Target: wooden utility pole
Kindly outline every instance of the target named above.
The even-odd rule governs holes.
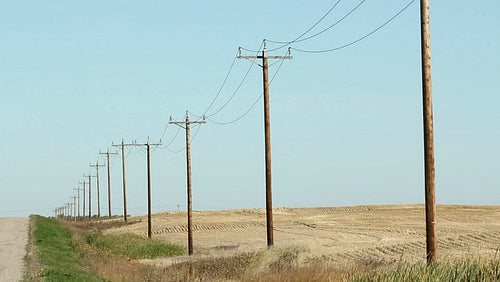
[[[76,199],[79,197],[75,196],[71,196],[71,197],[73,200],[73,210],[74,212],[73,221],[76,221],[76,213],[77,215],[76,209],[77,205],[76,204]]]
[[[430,31],[429,0],[420,0],[420,7],[421,29],[421,49],[422,71],[423,117],[424,141],[425,182],[425,200],[426,222],[426,252],[427,262],[431,263],[437,260],[437,238],[435,233],[436,213],[435,186],[434,146],[433,129],[432,91],[431,66]]]
[[[192,206],[191,171],[191,167],[190,138],[190,124],[199,124],[206,123],[206,120],[192,121],[189,120],[188,112],[186,110],[186,117],[185,121],[172,121],[171,117],[169,123],[176,124],[182,128],[184,128],[186,132],[186,155],[187,163],[186,161],[187,167],[187,200],[188,210],[187,215],[188,213],[188,254],[191,255],[193,254],[193,238],[192,215]]]
[[[84,175],[84,177],[88,177],[88,185],[89,183],[88,192],[89,197],[88,200],[88,213],[89,221],[91,218],[91,202],[92,204],[91,195],[91,178],[96,176],[93,176],[89,174],[90,175]]]
[[[78,214],[77,212],[79,221],[81,217],[80,210],[80,192],[82,189],[78,187],[79,188],[74,188],[72,189],[77,191],[78,204],[77,206]]]
[[[85,218],[85,214],[86,210],[85,211],[86,205],[85,195],[86,187],[86,181],[82,181],[84,182],[79,182],[79,184],[83,184],[83,196],[82,194],[83,202],[83,209],[82,220],[86,219]]]
[[[107,149],[107,152],[103,153],[99,152],[99,154],[103,154],[106,155],[107,161],[107,177],[108,195],[108,217],[112,218],[111,217],[112,215],[111,202],[111,193],[110,174],[110,155],[115,154],[116,156],[117,152],[113,153],[109,152],[109,149]]]
[[[146,146],[147,150],[147,168],[148,188],[148,238],[152,238],[152,214],[151,209],[152,205],[151,196],[151,174],[150,165],[151,167],[150,160],[150,146],[158,146],[162,144],[160,143],[150,143],[149,140],[149,136],[146,144],[140,144],[134,143],[135,146]]]
[[[124,206],[123,204],[124,210],[124,221],[127,222],[127,198],[126,187],[125,160],[125,146],[133,146],[136,144],[125,144],[122,138],[122,142],[123,143],[115,145],[113,143],[112,146],[117,147],[121,147],[122,163],[122,167],[123,175],[122,173],[123,190],[123,194]]]
[[[266,210],[267,232],[267,244],[269,247],[274,245],[273,232],[272,198],[272,189],[271,166],[271,142],[270,119],[270,105],[269,90],[268,67],[268,59],[290,59],[294,58],[290,54],[290,47],[287,56],[268,56],[265,39],[264,42],[264,48],[261,55],[255,56],[241,56],[241,47],[238,58],[243,59],[262,59],[263,77],[264,101],[264,116],[265,138],[265,153],[266,175]]]
[[[65,209],[65,213],[66,215],[65,220],[69,221],[69,220],[71,217],[71,207],[70,209],[71,203],[65,203],[64,207]]]
[[[100,204],[100,189],[99,172],[99,167],[103,167],[106,165],[102,165],[98,163],[98,160],[95,165],[90,164],[90,167],[95,167],[96,169],[96,174],[97,190],[97,194],[98,210],[97,217],[100,218],[100,209],[101,211]]]

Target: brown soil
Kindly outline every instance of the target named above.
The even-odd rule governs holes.
[[[296,248],[301,250],[301,260],[318,260],[341,264],[362,263],[372,264],[377,262],[384,263],[403,260],[413,262],[425,259],[425,222],[424,205],[410,205],[361,206],[351,207],[295,208],[274,208],[274,245],[279,248]],[[194,257],[219,256],[228,256],[240,252],[252,251],[266,248],[266,225],[264,209],[243,209],[222,211],[193,211],[194,233]],[[500,206],[469,206],[439,205],[437,209],[437,218],[436,227],[438,239],[438,256],[442,258],[472,255],[492,256],[496,254],[500,247]],[[153,238],[187,246],[186,212],[165,212],[153,215]],[[147,216],[139,216],[129,219],[138,223],[107,230],[106,233],[129,232],[147,236]],[[159,260],[155,260],[154,264],[169,264],[188,259],[184,257]]]

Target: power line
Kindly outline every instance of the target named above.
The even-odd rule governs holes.
[[[205,116],[210,117],[211,117],[215,115],[224,109],[236,95],[246,79],[252,68],[254,64],[252,63],[245,74],[243,78],[231,96],[219,109],[212,113],[208,115]]]
[[[178,135],[179,131],[180,133],[180,128],[178,128],[176,133],[172,139],[169,143],[167,143],[165,147],[169,147],[171,145]]]
[[[175,141],[179,133],[181,128],[179,127],[176,132],[174,136],[168,143],[163,146],[158,146],[153,150],[156,151],[157,149],[164,150],[162,149],[166,149],[169,151],[173,153],[179,153],[183,151],[184,151],[185,148],[183,148],[179,150],[173,150],[169,148],[171,144]],[[168,124],[170,124],[170,120],[173,118],[171,117],[170,116]],[[161,138],[160,141],[161,143]]]
[[[248,109],[241,115],[235,119],[227,122],[220,122],[216,121],[209,117],[207,117],[208,120],[216,124],[221,125],[228,125],[234,123],[238,121],[248,114],[262,98],[264,94],[260,94],[253,104],[251,105],[249,109]],[[271,84],[279,71],[283,65],[284,59],[282,59],[276,71],[270,81],[269,84]]]
[[[255,58],[251,61],[252,63],[249,67],[244,76],[231,96],[219,109],[212,113],[207,115],[206,114],[208,110],[208,109],[204,112],[203,116],[211,117],[215,115],[225,108],[228,105],[238,92],[246,79],[252,68],[255,62]],[[263,41],[259,47],[259,51],[255,52],[257,53],[260,52],[260,51],[262,47],[263,43]],[[241,49],[240,48],[242,47],[240,47],[237,54],[239,54]],[[237,56],[234,58],[237,59]]]
[[[166,133],[169,125],[169,123],[167,122],[162,134],[160,138],[160,143]]]
[[[215,103],[215,102],[222,92],[223,89],[231,73],[235,63],[238,55],[240,51],[240,49],[238,49],[237,53],[234,57],[234,58],[226,75],[217,93],[209,105],[205,110],[201,116],[197,115],[193,115],[198,117],[201,121],[202,117],[206,116],[208,111],[212,108]],[[249,68],[240,82],[238,86],[231,96],[219,109],[212,113],[207,116],[212,116],[218,113],[227,106],[237,93],[246,79],[253,65],[253,63]],[[259,53],[262,46],[262,42],[259,48],[259,51],[255,51]]]
[[[272,51],[277,50],[296,42],[305,35],[320,23],[326,16],[332,12],[341,1],[342,0],[338,0],[320,19],[307,30],[299,36],[294,39],[295,40],[289,41],[280,41],[266,40],[269,42],[281,44],[285,44],[277,48],[269,50],[270,51]],[[304,40],[299,40],[302,41]]]
[[[237,57],[237,55],[235,55],[228,72],[223,82],[216,95],[213,99],[208,107],[204,112],[204,116],[213,105],[216,100],[220,94],[231,72],[236,61]]]
[[[361,2],[345,15],[334,23],[328,27],[315,34],[312,35],[305,38],[299,39],[294,40],[289,43],[285,44],[282,46],[275,48],[269,51],[273,51],[284,47],[289,45],[293,43],[302,42],[313,38],[327,31],[335,26],[339,23],[341,22],[350,15],[362,5],[366,0],[362,0]]]
[[[351,42],[338,47],[333,48],[324,50],[307,50],[299,49],[292,47],[290,48],[296,51],[307,53],[325,53],[339,50],[350,46],[370,36],[382,28],[393,20],[397,17],[409,7],[416,0],[412,0],[404,7],[393,16],[381,25],[372,31],[365,35]]]

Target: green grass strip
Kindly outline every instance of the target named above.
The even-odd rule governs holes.
[[[87,243],[95,246],[100,249],[108,251],[112,253],[126,256],[133,259],[145,259],[143,258],[151,259],[159,257],[167,257],[184,255],[184,251],[182,247],[175,245],[153,240],[129,233],[110,235],[105,235],[98,233],[93,233],[88,235],[87,239]]]
[[[73,248],[71,236],[67,231],[63,229],[58,221],[41,216],[36,215],[31,219],[35,220],[34,243],[37,249],[36,254],[40,263],[47,267],[36,275],[46,281],[106,281],[96,276],[86,269],[82,263],[81,255]]]

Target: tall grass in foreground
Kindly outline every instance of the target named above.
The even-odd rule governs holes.
[[[429,265],[422,263],[413,265],[407,264],[402,264],[383,270],[374,271],[361,274],[355,274],[350,277],[349,281],[500,281],[500,258],[496,257],[492,259],[470,258],[459,260],[454,260],[442,261]]]
[[[33,272],[33,277],[27,277],[27,280],[60,281],[105,281],[94,275],[86,268],[82,262],[82,256],[73,248],[71,236],[68,232],[61,227],[60,223],[53,219],[35,215],[30,218],[35,221],[35,228],[33,232],[33,244],[36,249],[35,253],[42,267]]]

